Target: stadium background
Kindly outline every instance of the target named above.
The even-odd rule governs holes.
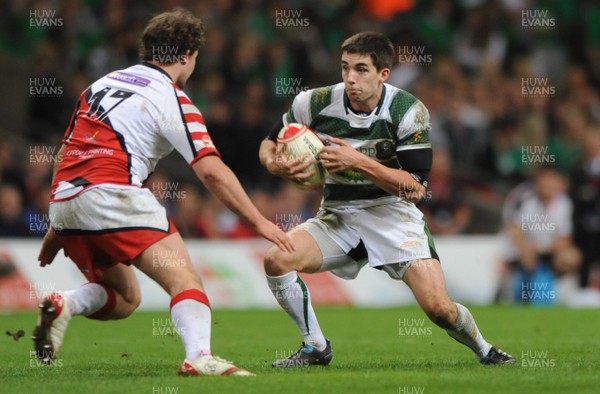
[[[502,207],[509,191],[529,177],[538,164],[555,166],[568,180],[591,158],[599,156],[597,124],[600,120],[600,5],[593,1],[464,0],[460,1],[251,1],[106,1],[92,0],[34,1],[10,0],[0,4],[0,176],[0,245],[2,249],[0,287],[1,309],[14,309],[16,294],[27,294],[20,308],[32,308],[41,294],[77,282],[75,268],[62,259],[47,274],[35,266],[35,256],[48,222],[47,210],[51,168],[76,98],[95,78],[137,62],[138,38],[151,15],[180,5],[201,16],[206,28],[206,43],[186,90],[205,117],[208,129],[224,160],[240,178],[261,212],[286,230],[311,217],[319,203],[319,194],[302,192],[264,172],[257,159],[260,141],[299,91],[339,82],[339,47],[343,39],[358,31],[375,30],[388,34],[398,53],[389,82],[418,96],[430,110],[435,155],[428,197],[420,206],[426,213],[432,231],[446,251],[446,275],[457,276],[449,285],[451,295],[470,302],[487,303],[495,301],[506,244],[502,236]],[[245,303],[243,266],[251,266],[254,287],[261,288],[260,256],[266,244],[247,241],[254,234],[205,192],[183,160],[175,152],[160,164],[147,185],[165,206],[192,248],[198,269],[207,277],[209,293],[219,307],[274,306],[267,289],[256,290],[256,303]],[[318,304],[360,304],[361,289],[380,286],[369,272],[364,280],[342,285],[326,274],[308,282]],[[598,177],[583,196],[578,183],[571,183],[569,195],[582,217],[598,217]],[[399,290],[393,294],[399,304],[411,302],[410,293]],[[471,287],[480,295],[463,295],[459,290]],[[576,230],[590,233],[574,218]],[[365,303],[383,305],[383,296]],[[235,250],[229,259],[222,253]],[[594,284],[594,277],[582,284]]]

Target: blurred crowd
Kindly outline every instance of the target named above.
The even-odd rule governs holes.
[[[9,0],[0,4],[0,53],[32,63],[33,74],[26,78],[51,78],[53,87],[62,87],[60,95],[31,95],[23,112],[28,124],[24,130],[3,133],[0,142],[0,236],[41,236],[45,231],[52,161],[78,95],[92,82],[110,71],[138,63],[138,39],[150,15],[181,5],[201,17],[206,27],[206,45],[200,54],[196,71],[185,90],[203,114],[212,137],[223,158],[242,181],[255,203],[266,215],[287,230],[312,216],[319,204],[319,192],[303,192],[270,176],[260,165],[257,155],[259,144],[299,91],[340,82],[339,47],[345,38],[359,31],[375,30],[387,33],[399,54],[388,82],[412,93],[427,105],[431,116],[434,162],[426,200],[420,203],[433,234],[496,233],[504,229],[510,238],[514,223],[524,238],[531,235],[506,196],[528,187],[535,196],[536,179],[549,170],[555,175],[554,191],[563,206],[562,217],[571,224],[559,234],[570,239],[580,256],[571,257],[571,271],[599,260],[593,241],[600,239],[600,93],[600,5],[597,1],[517,0],[338,0],[325,2],[310,0],[160,0],[62,0]],[[166,206],[184,237],[225,238],[249,237],[254,235],[182,170],[183,161],[169,167],[168,162],[149,179],[148,186]],[[60,25],[53,28],[32,27],[32,9],[36,18],[60,18]],[[13,142],[15,134],[25,139],[27,149],[21,149]],[[590,282],[588,272],[581,274],[581,286]],[[546,256],[552,247],[545,243],[539,253]],[[512,256],[510,261],[530,261],[524,256]]]

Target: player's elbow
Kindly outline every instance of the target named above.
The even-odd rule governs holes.
[[[218,156],[213,155],[209,155],[204,157],[199,160],[193,165],[193,170],[204,185],[211,184],[220,179],[221,175],[224,171],[225,164],[221,160]]]
[[[272,168],[272,164],[274,160],[276,151],[276,143],[268,139],[264,139],[261,143],[259,150],[259,160],[262,166],[270,172],[273,173]]]

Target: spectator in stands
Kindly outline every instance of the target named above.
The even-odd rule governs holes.
[[[48,175],[45,179],[41,180],[37,186],[29,204],[23,212],[22,221],[27,224],[29,231],[29,235],[36,237],[43,237],[50,227],[50,219],[48,211],[52,191],[51,186],[51,179]]]
[[[23,214],[23,197],[20,189],[15,185],[7,183],[2,183],[0,186],[0,237],[25,237],[30,235],[30,230],[28,225],[22,220]]]
[[[454,166],[455,174],[462,180],[475,179],[480,180],[484,178],[483,174],[481,173],[479,164],[486,147],[489,143],[489,138],[484,131],[486,129],[488,120],[483,112],[477,107],[473,103],[469,102],[465,92],[457,92],[451,100],[447,114],[441,125],[442,129],[437,131],[445,133],[449,144],[448,150],[451,156]]]
[[[29,100],[26,111],[28,122],[27,135],[34,142],[54,145],[58,143],[64,131],[64,125],[68,123],[70,112],[67,108],[72,104],[66,101],[66,83],[61,77],[61,61],[59,49],[51,40],[45,40],[35,49],[33,74],[29,80]]]
[[[507,41],[505,35],[497,26],[500,15],[494,14],[491,8],[491,1],[486,5],[479,6],[467,11],[466,20],[458,32],[455,37],[454,50],[454,56],[457,62],[466,73],[471,75],[475,74],[487,63],[501,64],[506,54]]]
[[[509,240],[509,263],[512,273],[512,287],[513,299],[518,302],[541,304],[551,304],[556,301],[555,278],[572,276],[578,268],[581,258],[580,252],[573,243],[572,234],[572,203],[566,192],[566,179],[553,167],[540,167],[535,173],[532,180],[521,184],[509,193],[504,208],[504,230]],[[530,293],[532,289],[543,289],[548,293]]]

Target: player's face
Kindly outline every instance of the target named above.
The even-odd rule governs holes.
[[[379,100],[381,92],[381,85],[387,78],[389,74],[389,69],[385,68],[379,71],[377,71],[369,55],[352,54],[344,52],[341,59],[342,69],[342,76],[345,87],[346,93],[352,105],[358,109],[370,111],[375,108]]]

